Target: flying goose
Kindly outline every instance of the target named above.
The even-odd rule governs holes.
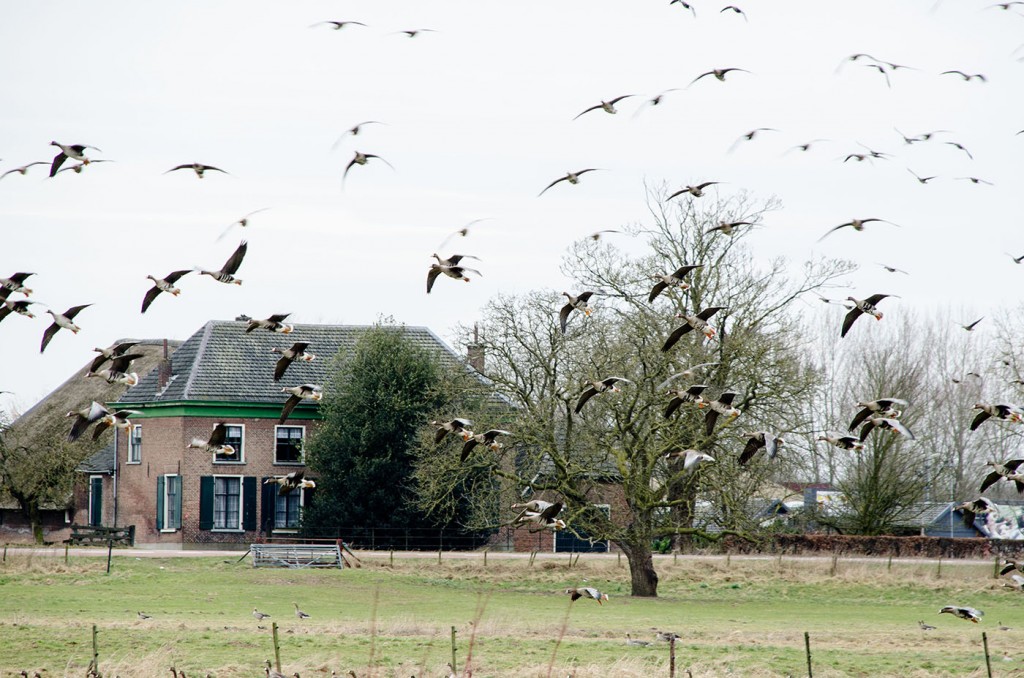
[[[219,456],[231,456],[235,454],[236,450],[232,445],[226,444],[227,427],[224,422],[218,422],[214,427],[208,442],[198,438],[193,438],[191,442],[187,445],[187,449],[199,449],[213,454]]]
[[[352,159],[346,166],[343,175],[343,183],[351,168],[356,165],[365,166],[369,159],[378,159],[380,160],[394,170],[395,168],[386,160],[378,155],[365,153],[356,150]]]
[[[206,171],[214,171],[229,174],[229,173],[217,167],[198,163],[190,163],[188,164],[182,164],[172,168],[164,173],[164,174],[184,169],[192,170],[199,179],[203,179]]]
[[[901,273],[907,275],[909,275],[907,271],[897,268],[888,265],[883,263],[878,263],[878,265],[888,272],[891,273]]]
[[[537,197],[541,196],[548,190],[560,182],[565,181],[573,185],[578,184],[581,176],[587,172],[598,171],[599,168],[585,168],[587,169],[578,170],[574,172],[567,172],[566,175],[553,181],[549,184],[539,193]]]
[[[984,614],[982,611],[970,607],[946,606],[940,609],[939,613],[948,613],[952,614],[958,618],[977,623]]]
[[[930,181],[935,179],[938,177],[934,176],[922,177],[918,175],[909,168],[906,170],[913,175],[918,182],[922,184],[926,184]]]
[[[848,428],[849,431],[853,431],[866,419],[873,414],[885,417],[898,418],[900,411],[894,408],[895,405],[905,407],[909,405],[908,401],[897,398],[888,397],[866,402],[857,402],[856,405],[862,408],[854,417]]]
[[[36,274],[28,272],[18,272],[7,278],[0,277],[0,292],[6,292],[5,296],[10,293],[21,293],[27,297],[32,295],[33,290],[24,286],[24,280]]]
[[[678,342],[681,337],[692,330],[696,329],[704,334],[707,339],[712,339],[716,333],[716,329],[707,322],[717,312],[725,309],[725,307],[714,306],[703,309],[695,315],[681,314],[676,314],[675,318],[681,318],[687,322],[674,330],[667,339],[661,350],[667,351]]]
[[[869,218],[865,219],[854,219],[834,227],[825,233],[818,241],[819,242],[835,231],[845,227],[850,227],[859,232],[864,230],[866,224],[874,222],[878,222],[885,223],[896,226],[896,224],[880,218]]]
[[[566,528],[567,526],[565,522],[557,517],[563,508],[562,502],[556,502],[546,506],[541,510],[537,512],[529,511],[525,511],[516,519],[515,523],[533,523],[538,525],[542,528],[549,528],[554,531],[558,531]]]
[[[840,449],[849,450],[863,450],[865,446],[857,437],[853,435],[830,432],[825,435],[819,436],[816,440],[827,442]]]
[[[179,279],[192,271],[190,269],[174,271],[162,279],[158,279],[150,274],[145,277],[153,281],[154,285],[151,289],[147,291],[142,303],[141,313],[145,313],[149,307],[160,293],[166,292],[174,296],[180,296],[180,289],[174,286]]]
[[[696,18],[696,13],[692,5],[684,0],[670,0],[669,5],[670,6],[674,4],[678,4],[682,7],[691,11]]]
[[[670,88],[648,99],[645,103],[645,105],[656,106],[660,105],[664,96],[671,92],[679,91],[679,88]],[[635,112],[634,117],[642,111],[642,107]]]
[[[95,348],[92,350],[100,354],[92,362],[87,372],[95,372],[107,361],[118,356],[124,355],[128,349],[138,344],[138,342],[121,342],[105,349]]]
[[[296,406],[303,400],[310,400],[317,402],[321,401],[323,396],[322,386],[312,384],[303,384],[298,386],[287,388],[282,388],[280,392],[291,394],[285,403],[283,407],[281,415],[278,421],[279,425],[284,424]]]
[[[947,145],[950,145],[964,152],[970,159],[974,159],[972,154],[961,144],[957,142],[953,142],[943,142]]]
[[[419,29],[404,30],[396,31],[395,34],[403,34],[410,38],[414,38],[421,33],[426,32],[438,32],[434,29],[423,28]]]
[[[94,370],[87,371],[85,378],[98,377],[105,379],[110,384],[117,383],[121,383],[129,387],[137,385],[139,380],[138,374],[133,372],[128,372],[133,361],[144,356],[144,354],[138,353],[127,354],[126,353],[111,357],[111,365],[109,368],[93,371]]]
[[[1015,570],[1022,572],[1024,572],[1024,562],[1008,558],[1004,558],[1005,563],[1004,566],[1000,571],[1000,575],[1005,575]]]
[[[449,432],[460,434],[465,442],[474,434],[467,429],[472,425],[472,421],[462,418],[454,418],[448,421],[430,420],[430,424],[437,427],[434,438],[434,443],[439,444]]]
[[[16,173],[24,176],[31,167],[38,165],[46,165],[50,163],[43,161],[36,161],[7,171],[0,175],[0,180],[11,174]]]
[[[302,362],[310,362],[315,360],[316,356],[306,351],[309,345],[308,342],[296,342],[288,349],[272,348],[270,352],[282,355],[276,364],[273,379],[275,382],[279,381],[293,361],[298,360]]]
[[[587,382],[588,386],[582,393],[575,406],[574,413],[579,414],[584,405],[593,397],[599,393],[612,392],[620,392],[621,390],[616,384],[617,382],[634,383],[630,380],[622,377],[616,377],[612,376],[599,381],[593,381]]]
[[[997,511],[996,505],[987,498],[978,496],[978,498],[972,501],[963,502],[955,507],[955,510],[959,510],[963,512],[964,524],[969,528],[973,526],[977,515],[986,515]]]
[[[218,271],[212,271],[200,270],[200,275],[208,275],[220,282],[228,284],[242,285],[242,280],[235,278],[234,275],[238,270],[247,252],[247,241],[243,240],[235,251],[225,263],[223,267]]]
[[[941,74],[952,74],[960,76],[966,83],[974,79],[976,79],[982,82],[987,82],[987,79],[985,75],[980,73],[969,74],[959,70],[948,70],[940,73]]]
[[[80,163],[73,165],[64,167],[58,170],[57,174],[64,172],[71,171],[79,175],[87,165],[106,162],[112,162],[111,160],[99,159],[90,160],[90,163]]]
[[[599,104],[590,107],[586,109],[572,119],[575,120],[589,112],[597,110],[602,110],[607,113],[612,114],[616,114],[617,110],[614,106],[621,100],[635,96],[631,94],[629,95],[622,95],[607,101],[602,100]]]
[[[678,287],[683,290],[687,290],[690,286],[685,280],[685,276],[695,269],[702,268],[702,264],[695,265],[683,265],[670,274],[664,275],[659,274],[650,276],[653,279],[657,281],[651,290],[648,301],[651,303],[669,286]]]
[[[272,315],[266,319],[249,319],[245,332],[249,333],[256,329],[265,329],[270,332],[277,333],[288,334],[294,331],[293,325],[282,322],[290,316],[290,312],[285,314],[276,314]]]
[[[852,297],[846,298],[853,303],[855,307],[849,311],[844,319],[841,331],[841,338],[845,337],[852,325],[863,313],[873,317],[877,320],[881,320],[883,316],[881,312],[877,310],[877,305],[881,300],[894,295],[882,294],[874,294],[861,301]]]
[[[309,619],[310,615],[301,610],[296,603],[292,602],[295,609],[295,614],[297,618],[301,620],[304,619]]]
[[[98,421],[102,418],[111,414],[109,410],[98,402],[93,401],[89,406],[76,411],[71,411],[66,414],[66,417],[75,417],[72,427],[67,437],[68,442],[74,442],[87,430],[89,426]]]
[[[704,189],[710,186],[719,184],[721,182],[713,181],[704,182],[695,186],[688,185],[669,195],[665,200],[670,200],[685,193],[697,198],[704,196]]]
[[[775,128],[755,128],[742,135],[730,146],[729,150],[730,154],[738,145],[744,141],[752,141],[757,136],[759,132],[768,131],[780,131]]]
[[[600,604],[604,601],[609,600],[608,595],[600,592],[596,588],[590,587],[579,587],[577,588],[569,588],[565,589],[565,594],[570,595],[572,603],[583,597],[595,600]]]
[[[972,409],[979,409],[980,411],[975,417],[970,426],[970,430],[974,431],[985,421],[991,417],[1006,421],[1017,423],[1024,421],[1024,410],[1015,405],[1009,404],[994,404],[976,403]]]
[[[137,414],[141,414],[141,412],[136,410],[118,410],[114,412],[106,414],[99,419],[94,427],[93,440],[97,440],[104,431],[112,426],[127,431],[131,430],[133,424],[127,417]]]
[[[432,264],[428,272],[427,283],[427,294],[430,293],[435,282],[439,275],[443,274],[454,279],[469,282],[471,279],[465,274],[472,273],[478,276],[483,277],[480,271],[463,266],[450,266],[436,263]]]
[[[1018,468],[1024,463],[1024,459],[1012,459],[1002,463],[993,461],[985,462],[985,465],[993,467],[993,471],[988,474],[983,481],[979,489],[982,493],[999,480],[1005,478],[1014,482],[1018,493],[1024,493],[1024,478],[1018,472]]]
[[[730,72],[739,71],[737,72],[751,73],[745,69],[729,67],[731,68],[717,69],[717,68],[701,74],[692,81],[688,87],[705,77],[712,74],[717,80],[724,82],[726,75]]]
[[[511,509],[520,511],[513,522],[523,522],[521,519],[527,514],[540,514],[552,507],[555,503],[542,500],[532,500],[528,502],[512,504]],[[558,507],[560,511],[561,506]]]
[[[827,139],[815,139],[789,148],[784,154],[788,154],[790,152],[794,150],[798,150],[804,152],[809,151],[810,147],[815,144],[821,142],[825,142],[830,141]]]
[[[752,226],[756,225],[752,222],[739,221],[729,222],[722,221],[717,225],[708,229],[703,233],[710,234],[716,231],[719,231],[727,236],[732,236],[740,226]]]
[[[271,484],[278,484],[280,488],[278,492],[280,496],[286,495],[297,489],[316,488],[315,481],[303,479],[305,471],[300,469],[281,476],[273,476],[264,480],[264,485]]]
[[[217,239],[218,243],[222,239],[236,226],[244,228],[248,226],[250,217],[258,213],[271,209],[268,207],[266,208],[261,208],[248,213],[241,218],[229,224]]]
[[[969,332],[973,331],[978,324],[985,318],[983,317],[967,324],[961,325],[963,329]]]
[[[681,377],[685,378],[688,381],[692,381],[696,378],[698,370],[702,368],[716,366],[720,364],[719,362],[709,362],[694,365],[687,368],[680,372],[675,373],[666,378],[662,383],[657,386],[657,389],[662,389],[666,387],[673,381]]]
[[[1021,264],[1022,261],[1024,261],[1024,255],[1019,256],[1015,256],[1011,254],[1007,253],[1008,256],[1012,259],[1015,264]]]
[[[463,227],[449,234],[438,247],[439,250],[444,248],[452,238],[461,237],[467,237],[470,231],[470,227],[477,223],[491,219],[489,218],[481,218],[472,220]]]
[[[89,149],[98,151],[101,150],[93,146],[79,144],[65,145],[55,141],[51,141],[50,145],[56,146],[61,150],[52,160],[49,176],[54,177],[64,162],[69,158],[76,160],[83,164],[88,164],[93,161],[84,155],[85,151]]]
[[[985,184],[991,186],[995,185],[991,182],[986,180],[971,176],[967,177],[956,177],[955,180],[967,180],[976,185],[981,184]]]
[[[366,27],[366,24],[358,21],[351,21],[353,20],[344,21],[326,20],[314,24],[309,27],[312,28],[323,25],[329,25],[334,30],[341,30],[349,25],[357,25]],[[360,124],[366,124],[365,122]]]
[[[436,253],[431,254],[437,261],[439,265],[451,268],[459,265],[462,259],[466,258],[480,261],[478,257],[472,255],[454,254],[446,258],[442,258]]]
[[[668,460],[683,458],[683,471],[688,472],[695,470],[703,463],[714,463],[716,459],[707,454],[693,449],[679,449],[667,452],[662,456]]]
[[[25,300],[12,301],[6,298],[6,290],[0,290],[0,322],[13,312],[30,318],[35,318],[35,315],[29,310],[29,306],[37,302]]]
[[[738,7],[734,5],[727,5],[721,9],[719,13],[723,13],[727,11],[731,11],[742,16],[746,22],[748,19],[744,11]]]
[[[708,402],[708,410],[705,416],[705,431],[708,436],[712,435],[717,419],[720,414],[727,417],[730,421],[740,415],[740,411],[732,406],[732,402],[738,393],[728,391],[723,393],[715,400]]]
[[[585,291],[576,296],[574,296],[567,292],[561,294],[567,298],[567,302],[561,309],[559,315],[560,328],[563,335],[565,334],[568,317],[574,309],[580,311],[588,317],[592,314],[593,310],[587,303],[594,293],[593,291]]]
[[[45,331],[41,342],[40,353],[44,352],[47,346],[60,329],[66,329],[76,334],[82,329],[73,322],[78,313],[93,304],[86,304],[84,305],[72,307],[63,313],[56,313],[50,310],[45,311],[53,317],[53,322]]]
[[[874,428],[890,430],[897,434],[903,435],[912,440],[916,440],[914,434],[901,422],[897,418],[877,416],[870,416],[861,428],[860,436],[860,441],[863,442]]]
[[[465,441],[460,456],[460,463],[465,461],[474,447],[479,444],[485,445],[493,451],[499,450],[503,445],[495,439],[500,435],[512,435],[509,431],[497,429],[492,429],[480,434],[475,434],[471,431],[464,431],[464,437]],[[465,437],[467,433],[470,437]]]
[[[670,418],[673,413],[682,405],[691,403],[696,405],[698,409],[702,409],[708,404],[700,394],[709,387],[702,384],[690,385],[685,389],[669,390],[667,394],[673,396],[664,412],[664,418]]]
[[[761,431],[762,432],[747,433],[742,435],[749,438],[739,458],[739,464],[742,466],[749,462],[759,449],[764,448],[769,458],[773,460],[784,443],[782,437],[769,432]]]

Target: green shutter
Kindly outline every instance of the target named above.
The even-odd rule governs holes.
[[[252,476],[243,477],[243,529],[249,531],[255,531],[257,528],[257,478]]]
[[[183,481],[181,476],[176,476],[175,481],[177,484],[177,491],[175,497],[176,505],[175,520],[175,524],[169,526],[174,529],[181,529]]]
[[[199,530],[211,530],[213,526],[214,482],[214,476],[204,476],[200,478]]]
[[[156,528],[158,531],[164,529],[165,499],[165,476],[161,475],[157,479],[156,520]]]
[[[262,532],[266,535],[270,535],[273,529],[276,509],[276,496],[278,489],[278,485],[274,483],[262,485],[261,498],[261,516]],[[269,478],[263,478],[264,481]]]

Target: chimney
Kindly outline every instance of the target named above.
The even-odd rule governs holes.
[[[163,349],[162,358],[159,363],[158,368],[158,375],[159,389],[162,390],[166,388],[170,380],[172,373],[172,368],[168,353],[168,341],[165,337],[163,340]]]
[[[241,314],[235,318],[236,323],[237,322],[246,322],[252,319],[251,318],[251,317],[245,314]]]
[[[480,344],[478,326],[475,322],[474,327],[473,342],[467,346],[467,360],[471,367],[482,374],[485,367],[485,354],[483,345]]]

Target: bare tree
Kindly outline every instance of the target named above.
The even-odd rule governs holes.
[[[494,524],[511,520],[506,500],[525,491],[536,491],[565,503],[563,518],[576,533],[616,543],[630,564],[633,596],[656,596],[657,580],[651,553],[652,540],[675,535],[699,535],[709,539],[750,528],[747,505],[759,483],[772,472],[760,459],[741,470],[731,458],[746,440],[740,431],[785,431],[801,425],[800,399],[810,393],[814,374],[802,368],[800,323],[787,309],[802,294],[815,290],[851,269],[844,261],[820,261],[807,264],[798,275],[791,275],[786,261],[774,260],[760,267],[743,244],[749,226],[738,228],[731,237],[713,228],[723,223],[758,222],[771,204],[757,205],[743,195],[726,200],[705,199],[670,203],[651,197],[652,226],[629,231],[647,240],[648,252],[635,258],[605,242],[585,241],[570,248],[562,267],[577,283],[572,293],[594,290],[592,316],[573,310],[563,337],[556,316],[565,299],[550,291],[535,291],[519,297],[497,297],[486,307],[480,327],[487,358],[486,375],[512,406],[513,455],[483,449],[457,464],[450,449],[426,445],[422,451],[418,470],[423,505],[437,511],[457,500],[456,487],[485,472],[504,481],[505,491],[477,483],[485,500],[478,503],[477,518]],[[733,404],[742,412],[734,424],[723,419],[708,434],[701,409],[683,407],[678,415],[664,416],[669,399],[661,383],[684,367],[713,362],[697,381],[709,384],[709,400],[728,390],[739,393]],[[694,313],[711,305],[725,307],[713,318],[718,329],[712,341],[696,330],[667,352],[662,350],[665,339],[680,322],[675,313]],[[690,474],[664,458],[665,451],[682,447],[707,451],[721,461]],[[690,289],[670,288],[650,303],[651,276],[674,271],[683,264],[703,264],[689,276]],[[589,382],[613,376],[629,379],[619,392],[602,392],[580,408],[577,401]],[[598,501],[613,504],[611,516],[594,506]],[[703,497],[709,511],[698,511],[698,497]],[[499,516],[493,513],[494,502],[501,502]]]

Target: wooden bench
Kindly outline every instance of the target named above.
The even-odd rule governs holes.
[[[114,545],[125,546],[134,546],[135,525],[119,528],[99,526],[79,525],[73,524],[71,536],[63,542],[73,545],[106,545],[111,541]]]
[[[253,567],[314,568],[328,567],[333,568],[343,568],[344,564],[340,547],[335,544],[277,544],[255,543],[250,546],[252,557]]]

